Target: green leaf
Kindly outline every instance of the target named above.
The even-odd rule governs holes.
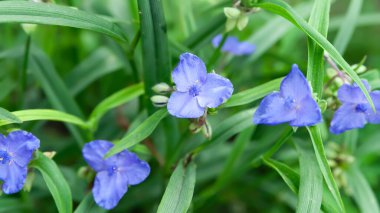
[[[186,213],[190,206],[193,195],[195,185],[196,177],[196,165],[192,162],[185,167],[181,161],[176,168],[170,179],[167,187],[160,203],[157,212],[160,213]]]
[[[87,128],[87,124],[79,118],[77,117],[60,111],[47,109],[33,109],[31,110],[24,110],[12,112],[12,113],[20,119],[20,122],[17,122],[8,120],[0,119],[0,126],[1,126],[14,123],[18,123],[27,121],[44,120],[57,121],[74,124],[79,126],[83,128]]]
[[[131,100],[143,94],[144,92],[142,83],[134,85],[133,85],[119,91],[111,95],[105,99],[95,107],[95,108],[91,114],[88,122],[94,131],[95,130],[99,121],[104,114],[111,109],[112,109],[126,103]]]
[[[85,59],[68,74],[64,79],[67,85],[70,85],[69,91],[75,96],[93,82],[98,79],[119,69],[124,65],[118,59],[112,51],[107,48],[101,47],[94,51],[89,57]]]
[[[65,112],[72,114],[76,116],[83,117],[83,115],[79,107],[70,93],[67,87],[60,77],[57,73],[52,62],[41,50],[36,47],[34,47],[31,52],[30,67],[36,79],[40,82],[41,86],[45,93],[49,101],[54,108],[59,110]],[[67,125],[68,128],[73,135],[80,146],[83,145],[86,140],[85,133],[76,127],[71,125]]]
[[[0,107],[0,124],[2,119],[4,121],[6,122],[13,123],[22,123],[22,119],[21,121],[17,116],[5,109]]]
[[[336,36],[333,43],[337,50],[342,54],[344,53],[351,37],[352,37],[355,28],[357,23],[357,21],[360,15],[360,11],[362,6],[363,0],[351,0],[348,11],[345,15],[344,19]]]
[[[297,212],[319,213],[321,208],[323,187],[323,180],[321,172],[318,168],[318,164],[317,160],[311,151],[302,144],[306,141],[303,141],[300,140],[295,143],[299,154],[300,172],[300,184],[299,188],[298,199]]]
[[[53,197],[57,208],[60,213],[72,213],[72,197],[71,193],[70,188],[63,175],[54,161],[48,158],[41,152],[36,152],[36,157],[31,161],[30,167],[34,168],[40,171],[43,177],[45,182]]]
[[[23,1],[0,1],[0,23],[27,23],[42,24],[64,26],[90,30],[107,35],[125,42],[126,39],[121,30],[117,25],[96,15],[66,6],[61,6],[54,4],[45,4]]]
[[[359,165],[353,165],[349,170],[347,173],[348,183],[349,186],[352,190],[352,195],[354,199],[358,205],[360,209],[360,212],[364,212],[379,213],[380,211],[379,205],[375,194],[372,190],[369,184],[360,170],[358,166]]]
[[[109,157],[137,144],[149,136],[154,130],[162,119],[166,117],[168,113],[166,109],[159,109],[161,110],[157,111],[149,117],[140,125],[137,128],[132,131],[119,141],[114,144],[116,145],[107,152],[106,157]]]
[[[279,78],[263,84],[247,90],[238,93],[231,96],[231,98],[225,103],[221,106],[225,108],[230,107],[239,106],[243,105],[248,104],[257,100],[276,90],[279,90],[280,84],[283,78]]]
[[[311,126],[313,127],[308,127],[307,129],[311,138],[315,153],[318,163],[320,169],[322,173],[329,190],[332,194],[336,203],[337,203],[339,207],[341,212],[345,212],[344,207],[343,201],[342,201],[338,187],[333,176],[326,157],[322,139],[321,136],[320,130],[318,126]]]
[[[361,89],[366,97],[371,106],[374,111],[375,109],[373,102],[368,92],[359,77],[356,73],[344,59],[333,45],[321,34],[312,27],[301,17],[285,2],[281,0],[260,0],[259,3],[252,4],[253,6],[262,8],[277,14],[283,17],[291,22],[304,32],[309,37],[326,51],[333,60],[344,69],[344,70]]]
[[[307,77],[310,82],[314,92],[318,94],[318,98],[322,97],[323,86],[325,70],[324,61],[324,50],[316,43],[310,38],[308,38],[308,64]],[[325,37],[327,36],[329,21],[330,4],[331,4],[330,0],[322,0],[318,1],[314,1],[314,5],[312,11],[311,16],[309,20],[309,24],[313,27]]]
[[[21,200],[13,198],[6,198],[2,197],[0,200],[0,213],[18,212],[25,212],[26,206],[27,205],[23,204]]]
[[[293,192],[297,194],[300,183],[300,177],[298,173],[285,164],[275,160],[268,158],[263,157],[263,162],[270,167],[277,171],[284,181]]]
[[[93,196],[92,192],[88,193],[80,203],[78,207],[75,209],[74,213],[101,213],[106,212],[106,210],[99,207],[95,202]]]

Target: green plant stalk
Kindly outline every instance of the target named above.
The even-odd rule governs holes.
[[[154,30],[151,11],[149,0],[138,0],[138,4],[140,20],[141,38],[142,49],[143,65],[143,74],[145,89],[144,103],[150,116],[155,110],[149,98],[154,95],[154,94],[151,88],[157,83],[157,79],[156,74],[157,74],[156,57],[156,51],[154,34]]]
[[[208,71],[210,72],[212,70],[210,70],[212,66],[214,66],[216,61],[217,61],[221,54],[221,50],[228,36],[228,33],[224,33],[221,41],[217,48],[215,49],[212,55],[207,63],[207,67],[206,65]]]

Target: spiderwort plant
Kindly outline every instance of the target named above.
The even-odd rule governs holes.
[[[32,134],[28,132],[20,130],[10,132],[7,136],[0,134],[0,180],[3,181],[2,190],[5,194],[11,194],[19,192],[24,186],[27,175],[28,165],[32,158],[33,152],[38,149],[40,145],[40,141]]]
[[[312,91],[308,82],[305,77],[296,64],[294,64],[290,73],[285,77],[281,83],[279,92],[274,92],[270,94],[263,99],[254,115],[253,120],[254,124],[260,124],[275,125],[288,122],[290,126],[298,127],[303,126],[312,126],[322,121],[321,109],[313,98]]]
[[[222,52],[230,53],[230,54],[238,56],[244,55],[248,55],[252,54],[255,50],[256,46],[247,42],[240,42],[237,38],[233,36],[230,36],[226,38],[226,40],[221,49]],[[219,34],[212,39],[212,45],[216,48],[219,46],[223,38],[224,37],[220,34]]]
[[[96,173],[94,185],[92,190],[95,201],[98,205],[105,209],[111,209],[115,207],[127,191],[129,185],[136,185],[144,181],[148,176],[150,172],[150,167],[146,162],[139,159],[137,155],[127,150],[121,152],[106,159],[104,159],[105,155],[113,146],[111,142],[100,140],[96,140],[84,145],[82,152],[85,160]]]
[[[214,73],[207,73],[206,67],[203,61],[195,55],[189,53],[180,54],[180,61],[179,63],[172,73],[172,78],[176,86],[175,85],[176,90],[172,93],[168,101],[167,109],[171,115],[180,118],[198,118],[205,114],[206,108],[215,108],[222,104],[225,101],[230,98],[233,92],[233,85],[228,79]]]
[[[363,93],[360,89],[357,84],[354,83],[353,85],[345,84],[340,87],[338,91],[338,98],[342,104],[339,108],[335,113],[330,125],[330,131],[334,134],[339,134],[351,129],[364,127],[367,123],[376,124],[380,124],[380,91],[373,91],[369,93],[375,105],[376,112],[374,112]],[[370,91],[370,87],[367,81],[363,79],[362,83],[363,82],[367,90]]]

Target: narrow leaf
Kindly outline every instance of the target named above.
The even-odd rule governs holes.
[[[247,90],[238,93],[233,95],[232,96],[228,101],[221,106],[226,108],[229,107],[239,106],[243,105],[248,104],[257,100],[276,90],[279,90],[280,84],[283,78],[279,78],[263,84]]]
[[[87,124],[79,118],[73,115],[68,114],[60,111],[47,109],[33,109],[29,110],[24,110],[12,112],[12,113],[20,119],[20,122],[31,121],[42,120],[58,121],[77,125],[83,128],[87,128]],[[20,123],[18,122],[0,119],[0,126],[1,126],[14,123]]]
[[[157,111],[152,115],[145,120],[142,124],[132,131],[119,141],[115,143],[115,145],[106,155],[106,157],[109,157],[113,155],[137,144],[149,136],[154,130],[162,119],[166,117],[168,113],[166,109],[162,109],[158,111]]]
[[[54,161],[48,158],[41,152],[36,152],[36,158],[31,162],[30,166],[40,171],[54,199],[58,212],[63,213],[72,213],[72,197],[71,193],[70,188],[64,177],[58,167]]]
[[[37,3],[24,1],[0,1],[0,23],[10,23],[14,22],[21,23],[27,23],[42,24],[64,26],[90,30],[107,35],[120,40],[124,41],[126,40],[120,28],[115,24],[96,15],[66,6],[61,6],[54,4]]]
[[[133,85],[119,91],[111,95],[104,100],[96,106],[96,107],[91,114],[89,118],[89,125],[93,128],[91,129],[96,129],[97,124],[98,122],[105,113],[111,109],[112,109],[126,103],[131,100],[143,94],[144,92],[143,88],[143,84],[139,84]]]
[[[90,193],[86,195],[82,201],[80,202],[79,206],[75,209],[74,213],[101,213],[106,212],[106,210],[101,208],[95,203],[92,192],[90,192]]]
[[[336,202],[339,206],[341,211],[345,213],[343,202],[341,198],[339,190],[337,185],[333,176],[326,157],[322,139],[321,136],[320,130],[318,126],[314,126],[312,127],[308,127],[307,129],[311,138],[315,153],[318,163],[320,169],[322,173],[329,190],[332,194]]]
[[[196,167],[194,163],[191,163],[185,167],[181,161],[176,168],[170,179],[167,187],[160,203],[157,212],[160,213],[186,213],[190,206],[193,195],[195,185],[196,177]]]
[[[6,122],[13,123],[22,123],[22,119],[21,121],[17,116],[5,109],[0,107],[0,123],[2,119],[4,121]]]

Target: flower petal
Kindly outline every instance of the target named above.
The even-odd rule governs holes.
[[[298,100],[298,101],[303,99],[307,96],[311,96],[311,90],[309,85],[305,77],[296,64],[294,64],[291,71],[284,79],[281,84],[280,89],[280,93],[285,97],[290,97],[293,99]]]
[[[93,141],[88,143],[83,146],[82,153],[84,158],[88,165],[90,165],[94,170],[98,172],[102,170],[107,169],[107,162],[103,158],[108,151],[109,149],[113,147],[113,144],[110,142],[102,140],[95,140]]]
[[[236,55],[249,55],[253,53],[255,51],[256,47],[256,46],[251,44],[247,42],[241,42],[238,46],[232,53]]]
[[[207,75],[207,79],[204,85],[203,84],[200,90],[202,90],[201,91],[197,97],[198,102],[201,107],[205,107],[214,108],[218,106],[231,97],[233,91],[233,87],[232,83],[228,79],[216,74],[212,73]]]
[[[1,150],[6,151],[7,147],[7,141],[5,136],[1,134],[0,135],[0,152]]]
[[[367,103],[366,97],[359,87],[354,83],[353,85],[345,84],[340,87],[338,91],[338,98],[341,102],[352,103],[357,103],[355,104],[362,103]],[[366,80],[362,80],[363,84],[364,84],[368,91],[370,91],[370,88],[367,81]]]
[[[19,192],[23,187],[26,179],[27,173],[27,167],[25,166],[20,166],[16,163],[12,162],[9,164],[4,164],[0,166],[0,171],[2,174],[0,175],[0,179],[3,180],[3,184],[2,189],[5,194],[11,194]]]
[[[189,93],[179,92],[173,92],[170,97],[168,103],[167,108],[169,113],[174,116],[180,118],[197,118],[203,115],[205,110],[203,107],[199,106],[197,99],[194,97],[189,95]]]
[[[301,100],[299,107],[296,111],[296,119],[292,120],[289,124],[292,126],[298,126],[296,127],[305,126],[311,126],[316,124],[322,121],[322,118],[321,111],[318,105],[315,100],[311,97],[310,96],[306,96],[303,100]]]
[[[100,206],[105,209],[111,209],[115,207],[127,191],[128,189],[128,180],[125,174],[118,172],[110,173],[107,171],[102,171],[97,173],[92,191],[93,193],[95,202]]]
[[[374,91],[370,93],[370,95],[374,103],[376,109],[376,113],[372,110],[371,106],[368,106],[367,115],[367,119],[369,123],[376,124],[380,124],[380,91]]]
[[[367,122],[365,113],[356,111],[356,106],[358,105],[349,103],[344,103],[335,113],[330,125],[330,131],[334,134],[339,134],[351,129],[358,128],[362,128]]]
[[[183,53],[185,54],[181,54],[179,63],[172,73],[172,77],[174,82],[176,85],[176,90],[179,91],[184,92],[188,91],[190,87],[196,84],[202,84],[205,82],[207,75],[207,70],[205,65],[203,61],[195,55],[194,55],[190,53]]]
[[[273,92],[275,93],[270,94],[263,99],[254,115],[253,120],[254,124],[263,124],[274,125],[295,120],[296,116],[295,110],[294,110],[289,107],[285,106],[285,101],[284,99],[279,92]]]
[[[28,132],[20,130],[16,131],[14,131],[8,134],[6,138],[7,144],[7,151],[12,154],[12,158],[16,163],[22,167],[27,166],[27,165],[30,161],[32,159],[32,155],[35,150],[39,148],[40,144],[40,142],[38,138],[37,138],[32,134]]]
[[[135,185],[140,183],[144,181],[148,176],[150,172],[150,168],[148,164],[144,161],[140,160],[137,155],[127,150],[125,150],[117,154],[117,165],[120,171],[121,172],[125,173],[128,178],[128,184],[131,185]]]

